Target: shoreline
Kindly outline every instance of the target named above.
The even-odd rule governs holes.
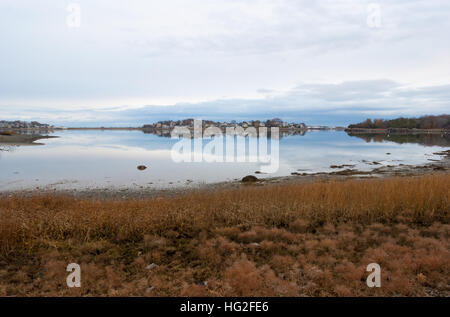
[[[3,133],[5,134],[0,134],[0,143],[11,144],[36,144],[35,141],[43,139],[59,138],[58,136],[54,136],[37,134],[9,134]]]
[[[354,128],[326,126],[322,127],[308,126],[304,128],[278,127],[281,130],[338,130],[347,132],[358,133],[409,133],[443,133],[447,134],[450,133],[450,130],[446,129],[421,129],[399,128]],[[26,128],[1,128],[0,130],[10,131],[25,132],[35,131],[36,132],[46,132],[70,130],[147,130],[151,131],[156,130],[170,130],[170,127],[123,127],[65,127],[63,128],[59,127],[48,129]],[[189,126],[187,127],[193,130],[193,127]],[[227,128],[225,127],[218,127],[221,128]],[[234,127],[233,125],[228,127]]]
[[[438,174],[445,174],[450,172],[450,150],[444,150],[435,154],[442,156],[441,160],[417,165],[408,165],[404,164],[375,167],[371,170],[367,171],[352,169],[350,165],[334,166],[338,170],[330,172],[302,173],[295,172],[287,176],[278,176],[274,177],[260,178],[252,182],[242,182],[242,180],[238,180],[210,183],[196,184],[190,187],[184,186],[169,188],[134,188],[130,187],[122,188],[102,188],[102,187],[71,189],[25,189],[0,191],[0,197],[10,197],[14,195],[32,196],[41,195],[64,195],[82,199],[109,200],[132,200],[162,198],[180,196],[192,193],[203,193],[214,192],[219,190],[238,189],[245,188],[250,186],[259,187],[264,186],[314,183],[321,182],[340,181],[375,178],[380,179],[386,179],[394,177],[420,176]]]

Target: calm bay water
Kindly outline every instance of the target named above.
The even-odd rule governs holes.
[[[200,183],[211,183],[239,179],[260,170],[260,163],[209,163],[205,162],[187,163],[175,163],[171,157],[171,149],[177,140],[152,134],[146,134],[140,131],[91,131],[58,131],[52,134],[60,138],[39,140],[42,145],[14,146],[0,145],[0,181],[0,191],[11,190],[41,188],[51,189],[122,188],[193,186]],[[258,177],[285,176],[294,172],[307,173],[332,171],[330,165],[352,164],[358,170],[370,170],[376,167],[368,163],[375,161],[385,165],[412,164],[422,164],[441,157],[432,154],[450,146],[448,138],[438,136],[394,136],[384,139],[380,136],[350,136],[342,131],[317,131],[299,135],[285,136],[280,139],[279,170],[273,174],[259,174]],[[147,169],[141,172],[137,169],[137,165],[147,165]]]

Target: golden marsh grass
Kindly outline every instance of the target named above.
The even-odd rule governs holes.
[[[177,196],[140,200],[91,200],[58,195],[37,195],[28,198],[19,194],[0,199],[0,295],[113,296],[337,296],[384,296],[449,295],[450,257],[449,246],[450,174],[426,176],[260,186],[245,186],[239,189],[224,189],[211,192],[195,192]],[[373,261],[382,266],[382,288],[370,289],[365,285],[365,266]],[[72,262],[80,263],[82,270],[82,288],[70,289],[65,285],[66,266]]]

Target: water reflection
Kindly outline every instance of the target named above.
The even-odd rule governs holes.
[[[156,135],[162,137],[166,137],[170,138],[171,136],[171,130],[167,129],[146,129],[148,130],[143,130],[141,131],[145,134],[151,134]],[[292,136],[297,135],[302,136],[306,134],[308,132],[305,130],[287,130],[285,131],[281,130],[280,129],[279,134],[280,139],[284,137]],[[267,128],[267,135],[270,139],[271,134],[271,130]],[[224,130],[222,132],[224,135],[228,133],[226,132],[228,131]],[[256,129],[256,132],[259,133],[258,129]]]
[[[175,163],[171,157],[171,149],[178,140],[169,138],[163,133],[144,133],[138,130],[131,131],[119,130],[70,130],[68,131],[57,131],[53,134],[61,137],[39,140],[45,146],[26,146],[22,144],[0,143],[0,190],[23,189],[42,187],[59,189],[95,187],[108,188],[113,187],[128,188],[190,186],[201,183],[208,183],[239,179],[260,170],[260,164],[255,162],[211,163],[204,162],[184,163]],[[280,169],[274,174],[258,174],[258,177],[285,176],[298,171],[309,173],[334,171],[329,166],[349,164],[360,170],[372,170],[370,162],[377,161],[382,165],[421,164],[441,157],[433,154],[449,146],[448,135],[350,135],[342,131],[305,131],[301,133],[283,133],[279,149]],[[137,171],[137,165],[144,165],[148,167],[145,171]],[[210,141],[205,139],[204,145]]]
[[[450,133],[434,133],[426,134],[422,133],[410,134],[374,134],[348,133],[349,136],[361,138],[362,139],[369,143],[372,142],[382,142],[386,141],[393,142],[400,144],[409,143],[414,143],[419,144],[425,146],[433,146],[450,147]]]

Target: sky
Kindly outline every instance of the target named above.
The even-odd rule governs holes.
[[[160,120],[192,117],[217,120],[246,120],[279,117],[287,121],[304,122],[310,124],[345,125],[368,118],[385,118],[450,113],[450,1],[444,0],[198,0],[131,1],[111,0],[1,0],[0,8],[0,120],[33,120],[65,126],[135,126]]]

